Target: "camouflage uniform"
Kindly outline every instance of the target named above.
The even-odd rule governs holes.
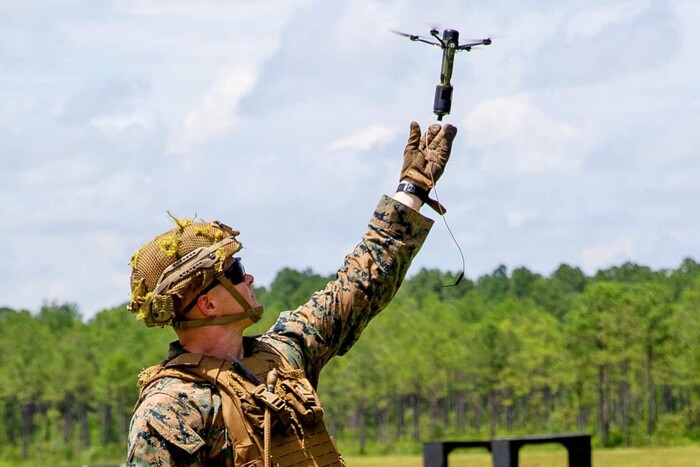
[[[433,222],[391,198],[383,196],[369,223],[369,228],[363,239],[347,257],[335,280],[329,283],[324,290],[315,293],[308,302],[295,310],[283,312],[273,327],[258,338],[244,338],[244,351],[246,356],[271,348],[285,358],[294,367],[302,370],[315,388],[322,367],[336,354],[341,355],[348,351],[370,320],[391,301],[403,279],[413,258],[421,247]],[[232,452],[221,413],[221,400],[217,391],[208,384],[191,383],[167,377],[150,384],[142,393],[135,410],[130,429],[127,465],[142,465],[163,466],[234,465]],[[184,352],[176,341],[171,347],[170,359]]]

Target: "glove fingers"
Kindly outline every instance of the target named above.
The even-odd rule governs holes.
[[[421,137],[421,131],[420,127],[418,123],[413,120],[410,125],[410,129],[408,142],[406,148],[407,149],[411,148],[418,149]]]
[[[438,146],[437,150],[438,158],[444,165],[448,159],[451,153],[452,143],[453,145],[454,133],[451,137],[447,135],[443,138]]]
[[[435,137],[439,134],[441,129],[441,125],[437,124],[432,124],[428,129],[422,141],[421,149],[430,148],[430,146]]]
[[[404,161],[401,173],[401,180],[408,178],[418,185],[425,189],[429,189],[433,187],[442,174],[450,154],[452,142],[458,130],[454,126],[447,124],[443,125],[433,123],[421,137],[420,126],[415,122],[411,122],[409,138],[404,153]],[[444,207],[437,211],[444,212]]]
[[[429,149],[435,149],[439,146],[444,146],[440,143],[446,141],[448,145],[447,147],[449,148],[453,140],[456,135],[457,129],[453,125],[446,124],[432,140],[429,144]]]

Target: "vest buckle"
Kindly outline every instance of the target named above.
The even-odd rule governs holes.
[[[283,410],[285,406],[285,403],[276,393],[268,392],[264,384],[260,384],[262,385],[257,386],[252,393],[257,400],[261,401],[268,407],[276,412],[279,412]]]

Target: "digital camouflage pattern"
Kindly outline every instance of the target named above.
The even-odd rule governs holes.
[[[334,281],[329,282],[324,290],[315,293],[307,303],[292,311],[283,312],[271,329],[256,339],[272,347],[294,367],[304,371],[307,378],[316,387],[321,369],[334,355],[346,353],[357,339],[370,320],[390,302],[404,278],[412,260],[422,246],[433,222],[414,210],[384,195],[380,201],[369,223],[369,228],[362,240],[346,258]],[[215,389],[205,384],[186,382],[173,378],[162,378],[143,390],[134,414],[130,430],[127,465],[170,466],[233,465],[233,457],[221,414],[221,401]],[[168,358],[172,358],[182,350],[175,347]]]
[[[150,385],[142,395],[131,422],[127,465],[140,466],[172,466],[233,465],[233,453],[227,442],[225,425],[220,415],[221,403],[218,393],[208,384],[188,382],[173,378],[163,378]]]

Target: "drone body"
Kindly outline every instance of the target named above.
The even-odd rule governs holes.
[[[479,40],[474,40],[464,44],[459,45],[459,31],[451,29],[444,30],[440,39],[438,29],[431,29],[430,34],[437,42],[432,41],[421,36],[408,34],[396,31],[393,32],[409,38],[412,41],[416,41],[426,43],[442,49],[443,53],[440,79],[440,83],[436,86],[433,111],[437,116],[438,121],[441,121],[444,116],[449,114],[451,110],[451,101],[453,88],[451,84],[451,78],[453,69],[455,53],[461,51],[470,51],[473,47],[481,45],[490,45],[492,41],[488,38]]]

